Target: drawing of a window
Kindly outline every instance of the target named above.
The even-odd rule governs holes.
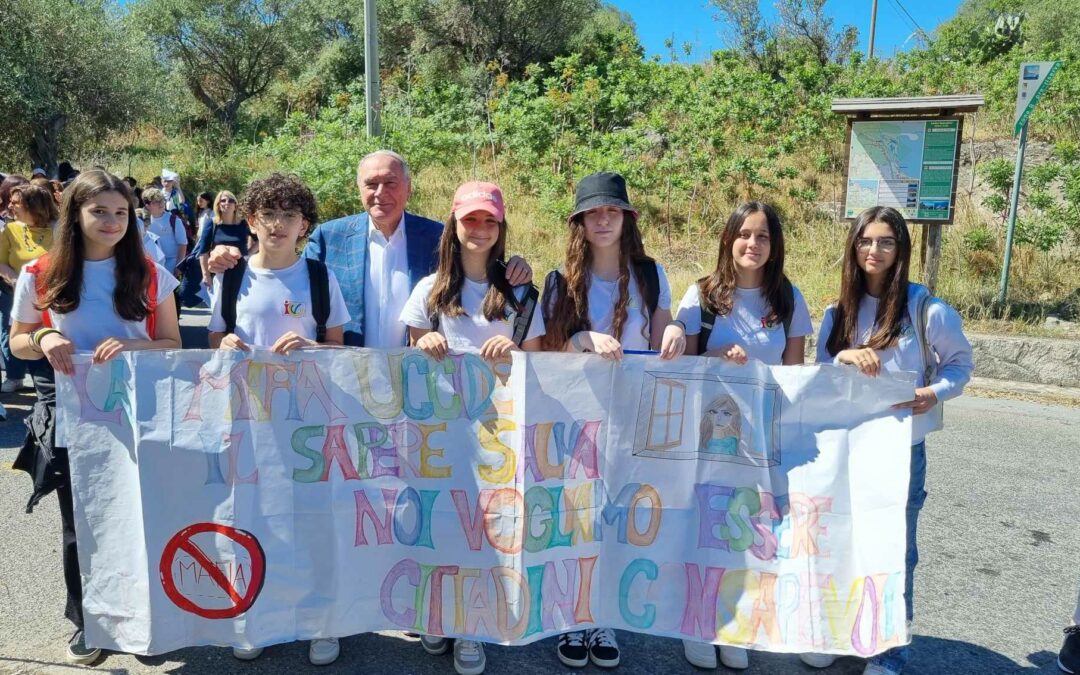
[[[646,450],[663,450],[679,447],[682,443],[682,432],[684,416],[686,385],[674,379],[658,378],[654,387],[647,439]]]

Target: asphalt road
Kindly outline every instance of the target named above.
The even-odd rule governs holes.
[[[1055,662],[1064,623],[1071,617],[1080,581],[1080,409],[966,397],[947,405],[947,428],[929,439],[928,501],[920,521],[920,563],[916,574],[914,655],[908,674],[1057,673]],[[64,649],[72,629],[62,615],[64,592],[59,560],[60,524],[55,498],[49,497],[30,515],[23,513],[30,486],[27,475],[9,470],[24,431],[21,419],[31,396],[4,395],[10,419],[0,426],[0,554],[0,673],[69,673],[79,670],[63,663]],[[453,673],[451,657],[427,657],[413,638],[390,632],[343,639],[341,657],[333,666],[317,668],[307,663],[305,642],[271,647],[256,662],[240,663],[222,648],[194,648],[150,658],[108,653],[92,670],[111,673],[182,673],[192,675],[232,673]],[[700,673],[684,661],[678,641],[631,634],[619,634],[624,657],[620,673]],[[521,647],[487,647],[488,673],[540,674],[569,672],[556,658],[552,639]],[[789,655],[752,654],[750,673],[816,673]],[[846,675],[861,673],[862,661],[845,657],[823,673]],[[193,347],[201,316],[185,318],[185,343]],[[592,666],[582,672],[601,672]]]

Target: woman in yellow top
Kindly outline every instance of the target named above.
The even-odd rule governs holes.
[[[12,189],[9,200],[9,210],[15,219],[8,222],[0,236],[0,279],[9,290],[13,288],[22,266],[46,253],[52,244],[52,227],[58,218],[58,210],[50,191],[38,186],[29,184],[18,186]],[[28,368],[35,370],[32,363],[13,357],[4,358],[5,381],[0,386],[0,392],[12,393],[21,388]],[[12,297],[11,292],[4,293],[0,302],[1,336],[6,343],[8,337]]]

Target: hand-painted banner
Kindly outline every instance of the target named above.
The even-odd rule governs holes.
[[[714,359],[629,356],[619,365],[591,355],[521,354],[494,368],[472,353],[433,362],[417,351],[330,349],[282,355],[202,351],[135,352],[98,367],[80,354],[74,377],[60,379],[59,436],[70,448],[88,643],[127,652],[150,655],[204,643],[250,647],[393,628],[520,645],[576,627],[598,626],[775,651],[871,655],[908,641],[903,602],[906,482],[909,469],[910,418],[889,408],[913,397],[912,383],[826,366],[787,367],[735,366]]]

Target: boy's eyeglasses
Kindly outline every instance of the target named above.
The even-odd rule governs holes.
[[[261,209],[256,212],[258,218],[261,223],[268,224],[278,221],[283,222],[295,222],[302,218],[302,213],[298,211],[288,210],[277,210]]]
[[[886,253],[890,253],[896,250],[897,244],[897,239],[887,237],[878,239],[863,238],[859,238],[856,243],[857,249],[861,251],[869,251],[876,244],[879,250]]]

